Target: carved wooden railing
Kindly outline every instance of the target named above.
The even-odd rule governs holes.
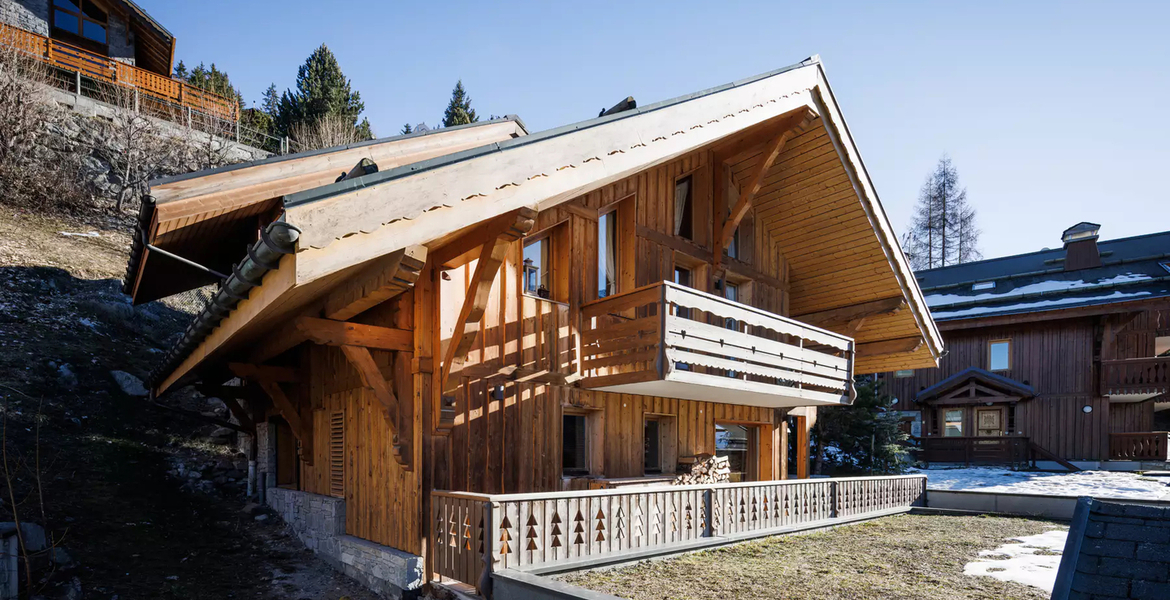
[[[697,547],[723,539],[783,532],[788,527],[809,524],[831,525],[844,519],[920,505],[925,497],[926,477],[922,475],[775,481],[703,486],[663,486],[533,494],[487,495],[438,491],[432,492],[434,569],[435,575],[481,586],[486,585],[490,570],[536,568],[549,565],[570,566],[573,561],[603,558],[616,560],[661,551]]]
[[[0,44],[14,48],[52,66],[96,80],[138,90],[142,94],[185,108],[196,110],[224,120],[235,121],[238,117],[238,105],[235,101],[206,91],[177,80],[103,56],[63,42],[5,24],[0,23]]]
[[[1152,358],[1101,360],[1101,394],[1105,396],[1133,394],[1157,394],[1170,392],[1170,357],[1152,357]]]
[[[746,393],[780,396],[817,403],[848,403],[852,392],[854,341],[850,338],[724,298],[668,282],[660,282],[582,305],[582,386],[590,388],[603,388],[658,380],[709,386]]]
[[[1114,433],[1109,435],[1110,460],[1140,460],[1165,461],[1170,460],[1168,452],[1170,448],[1170,432],[1152,432]]]
[[[918,458],[928,463],[946,463],[1019,465],[1028,461],[1029,437],[1008,434],[1008,436],[930,436],[921,438],[921,452]]]

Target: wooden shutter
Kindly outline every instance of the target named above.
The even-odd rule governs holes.
[[[335,411],[330,414],[329,474],[330,478],[330,495],[336,497],[344,497],[344,455],[345,451],[344,434],[344,411]]]

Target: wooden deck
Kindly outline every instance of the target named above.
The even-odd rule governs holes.
[[[854,346],[851,338],[700,291],[664,281],[588,303],[582,306],[583,387],[605,391],[705,400],[768,407],[847,404],[851,398]]]
[[[833,523],[921,504],[925,497],[926,479],[924,475],[776,481],[701,486],[670,486],[530,494],[488,495],[440,491],[432,492],[434,571],[428,578],[440,577],[483,586],[489,580],[484,570],[517,569],[526,570],[603,560],[620,561],[624,558],[689,549],[724,540],[760,535],[803,524]]]
[[[180,107],[197,111],[228,121],[238,121],[239,112],[237,103],[233,100],[206,91],[177,80],[100,55],[63,42],[5,24],[0,22],[0,44],[13,47],[51,66],[102,82],[135,90],[148,97]]]
[[[921,439],[921,447],[919,459],[928,463],[962,463],[966,465],[1021,465],[1029,461],[1029,438],[1022,436],[988,436],[984,437],[966,436],[929,436]]]
[[[1151,358],[1136,358],[1101,361],[1101,392],[1102,396],[1153,395],[1170,392],[1170,357],[1155,357]]]

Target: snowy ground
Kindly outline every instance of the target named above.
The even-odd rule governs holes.
[[[1051,593],[1053,589],[1063,550],[1068,533],[1067,529],[1054,529],[1041,534],[1012,538],[1009,543],[992,550],[984,550],[979,553],[980,558],[964,566],[964,575],[987,576],[1004,581],[1011,581],[1039,588]]]
[[[1133,473],[1098,471],[1084,471],[1075,473],[1019,472],[1003,468],[977,467],[950,469],[927,469],[914,471],[928,476],[928,489],[947,490],[962,490],[1028,494],[1045,494],[1067,496],[1091,496],[1101,498],[1116,498],[1150,500],[1170,500],[1170,478],[1144,477]]]

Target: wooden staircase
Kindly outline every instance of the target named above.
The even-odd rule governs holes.
[[[1047,460],[1055,461],[1056,462],[1071,472],[1080,472],[1082,469],[1074,465],[1070,462],[1062,458],[1040,446],[1034,442],[1029,441],[1029,450],[1031,453],[1033,462],[1037,455]]]

